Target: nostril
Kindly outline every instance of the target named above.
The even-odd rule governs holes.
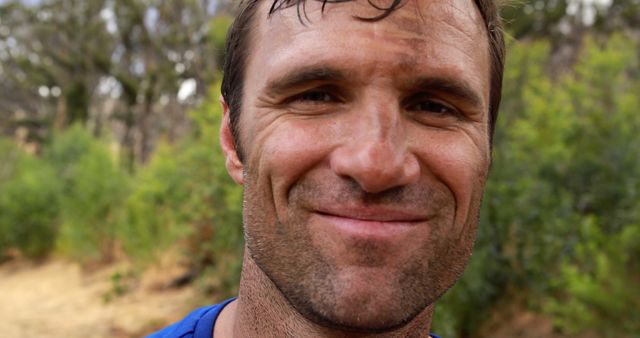
[[[341,177],[346,178],[358,185],[364,192],[371,193],[376,193],[396,187],[410,184],[417,180],[420,170],[418,162],[413,155],[409,154],[405,149],[394,149],[386,145],[371,143],[365,146],[356,147],[354,146],[337,149],[331,156],[331,167],[335,174]]]

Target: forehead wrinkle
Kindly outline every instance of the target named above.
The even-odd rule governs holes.
[[[425,31],[426,23],[427,23],[424,16],[417,5],[417,2],[414,2],[414,7],[412,13],[412,15],[406,14],[402,17],[395,18],[391,17],[389,18],[397,29],[417,35],[424,35]]]
[[[452,2],[451,6],[446,7],[442,10],[448,15],[444,18],[441,21],[450,27],[460,32],[471,40],[476,40],[479,35],[485,37],[485,33],[484,22],[475,3],[469,4],[470,0],[468,0],[463,4],[456,1]],[[468,29],[464,29],[465,25],[462,23],[465,19],[473,23],[473,26],[469,26]]]
[[[428,45],[425,38],[430,36],[448,44],[452,42],[452,38],[462,41],[482,41],[486,36],[483,21],[478,11],[477,5],[470,0],[466,0],[446,2],[450,6],[444,6],[443,2],[433,1],[422,2],[418,0],[408,2],[402,9],[395,12],[390,16],[380,21],[366,24],[375,25],[373,30],[376,34],[393,29],[398,29],[394,34],[395,38],[411,48],[420,52],[425,52]],[[434,27],[445,24],[451,31],[461,33],[457,34],[448,33],[443,36],[433,36]],[[392,24],[384,26],[385,21]],[[472,25],[466,23],[471,21]],[[383,27],[379,30],[378,26]]]
[[[438,12],[442,4],[440,1],[429,0],[429,1],[414,0],[404,1],[399,9],[391,13],[391,15],[381,20],[367,23],[372,24],[377,24],[385,22],[390,22],[393,26],[399,30],[414,34],[420,36],[424,36],[432,27],[431,22],[435,19],[443,19],[435,16],[434,12]],[[360,6],[371,7],[367,2],[363,2]],[[448,15],[446,20],[452,19]],[[450,3],[446,0],[443,2]],[[464,10],[460,9],[461,13]],[[433,8],[438,8],[434,10]]]

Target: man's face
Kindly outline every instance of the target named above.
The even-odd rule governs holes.
[[[243,108],[240,117],[240,141],[245,155],[241,170],[230,170],[237,181],[244,181],[244,221],[248,253],[297,311],[318,324],[367,331],[382,331],[402,325],[430,306],[461,274],[472,249],[483,187],[490,161],[488,123],[489,83],[489,62],[488,43],[481,17],[472,0],[410,1],[386,19],[371,23],[353,18],[379,15],[366,1],[330,4],[321,15],[320,2],[308,1],[305,10],[310,21],[302,25],[295,7],[283,10],[266,19],[270,1],[264,1],[256,17],[246,69]]]

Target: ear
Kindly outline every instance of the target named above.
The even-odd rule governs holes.
[[[233,180],[237,183],[241,185],[243,184],[243,173],[244,169],[237,152],[235,139],[231,127],[229,113],[229,108],[222,95],[219,100],[223,110],[223,117],[220,128],[220,143],[226,159],[225,164],[227,171]]]

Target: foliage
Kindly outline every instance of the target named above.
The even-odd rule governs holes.
[[[502,12],[502,16],[509,31],[515,38],[521,38],[524,36],[535,36],[556,34],[559,22],[567,17],[567,8],[569,0],[559,0],[557,1],[539,1],[534,3],[525,1],[513,1],[504,6]]]
[[[209,35],[209,40],[212,44],[215,51],[215,56],[218,66],[222,67],[224,60],[224,54],[225,46],[226,42],[227,32],[233,20],[233,17],[226,15],[219,15],[210,20]]]
[[[58,227],[59,202],[62,189],[62,182],[58,179],[54,168],[47,162],[34,156],[25,153],[8,140],[0,140],[0,257],[3,250],[13,247],[19,249],[26,257],[41,258],[50,252],[55,243]]]
[[[176,1],[142,0],[119,1],[99,0],[83,1],[69,0],[30,1],[5,0],[0,2],[0,76],[3,80],[0,84],[0,131],[12,135],[19,126],[28,130],[28,138],[40,141],[50,136],[53,131],[63,129],[72,124],[79,123],[92,127],[99,133],[103,127],[116,125],[121,134],[114,135],[125,150],[132,167],[135,162],[146,162],[160,134],[174,139],[183,135],[187,123],[186,112],[206,94],[207,85],[213,82],[220,57],[210,57],[219,53],[219,31],[211,31],[209,27],[226,32],[225,17],[213,19],[218,1],[208,0],[201,1],[191,0]],[[179,95],[185,83],[195,84],[193,92],[187,91]]]
[[[636,153],[640,146],[640,121],[637,117],[636,107],[640,106],[640,99],[636,94],[640,88],[640,82],[636,75],[640,55],[637,48],[627,48],[632,41],[620,35],[614,35],[605,43],[600,43],[593,39],[587,39],[582,57],[576,66],[576,71],[564,85],[571,91],[579,120],[571,142],[573,151],[565,182],[566,188],[574,197],[574,211],[580,215],[580,221],[574,223],[575,245],[570,255],[559,265],[561,273],[554,288],[564,302],[552,300],[550,308],[560,327],[573,332],[591,328],[607,337],[624,337],[638,332],[640,295],[636,286],[640,270],[638,264],[634,259],[640,252],[640,211],[640,162]]]
[[[218,263],[225,264],[230,262],[218,262],[219,257],[239,261],[242,247],[242,237],[240,207],[241,203],[241,190],[229,178],[225,171],[224,158],[218,145],[218,130],[221,113],[217,99],[219,93],[216,89],[207,101],[191,114],[194,124],[193,136],[178,145],[163,144],[152,159],[149,165],[140,169],[133,191],[127,202],[127,220],[119,227],[119,236],[127,253],[144,261],[149,261],[172,245],[179,243],[192,268],[199,272],[209,266],[216,267]],[[237,281],[238,273],[232,269],[228,278]],[[224,284],[228,280],[222,277]],[[235,253],[229,257],[229,252]]]
[[[75,125],[66,132],[55,136],[50,148],[44,156],[55,167],[58,179],[63,183],[63,193],[60,198],[60,220],[61,224],[58,241],[58,246],[62,252],[81,261],[87,261],[112,258],[115,241],[114,226],[121,216],[122,201],[128,192],[129,178],[125,171],[113,160],[116,156],[112,154],[106,142],[95,138],[79,125]]]
[[[508,32],[516,38],[547,38],[556,42],[565,42],[572,40],[571,35],[580,35],[587,30],[608,33],[624,30],[629,28],[634,29],[640,28],[640,2],[635,0],[588,1],[574,0],[559,0],[519,1],[508,0],[499,2],[502,6],[501,13]]]
[[[45,257],[56,245],[59,253],[84,263],[100,260],[110,260],[121,246],[128,255],[143,265],[151,262],[167,249],[178,245],[193,271],[217,271],[220,275],[215,278],[216,287],[230,293],[234,291],[238,281],[243,237],[241,227],[241,190],[226,174],[223,155],[217,144],[221,112],[217,100],[219,93],[217,86],[211,92],[210,99],[190,114],[194,124],[192,135],[178,144],[162,143],[149,164],[139,167],[135,176],[130,176],[116,160],[118,153],[106,140],[92,136],[83,125],[74,125],[65,131],[54,134],[41,156],[28,155],[8,141],[1,142],[0,201],[0,251],[13,247],[32,257]]]
[[[112,301],[116,298],[120,297],[124,295],[132,289],[136,278],[134,271],[129,270],[127,271],[117,271],[111,274],[109,279],[111,286],[109,290],[102,294],[102,300],[104,304],[108,303]]]
[[[584,219],[579,229],[580,240],[575,249],[575,258],[566,262],[562,266],[560,278],[556,282],[555,288],[561,291],[558,299],[551,299],[545,309],[554,315],[556,326],[571,333],[576,334],[587,328],[597,331],[604,337],[630,337],[634,334],[640,332],[640,289],[636,286],[640,273],[640,266],[635,258],[640,256],[640,225],[629,225],[619,232],[611,236],[606,235],[595,216]]]

